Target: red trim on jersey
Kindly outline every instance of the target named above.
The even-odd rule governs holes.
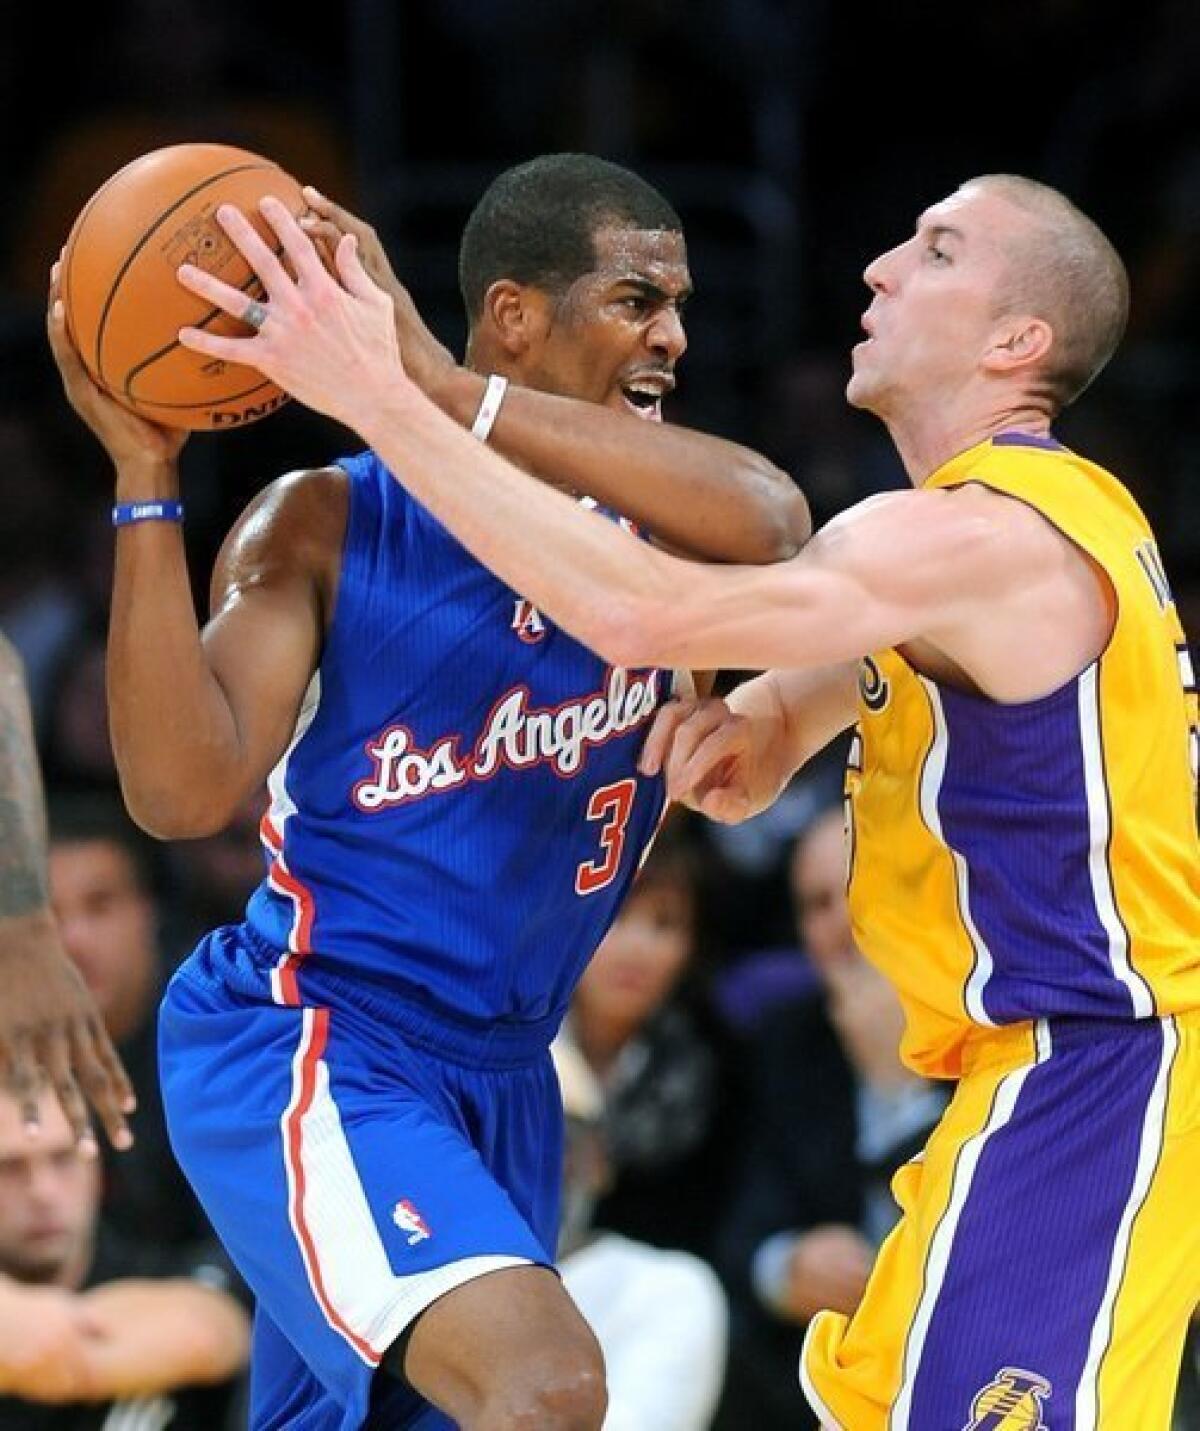
[[[267,874],[268,885],[291,900],[295,911],[291,930],[288,935],[288,951],[275,967],[282,1003],[298,1007],[301,1002],[297,979],[299,966],[311,951],[311,937],[315,914],[315,904],[310,890],[291,873],[284,858],[282,834],[267,812],[260,821],[260,836],[274,857]]]

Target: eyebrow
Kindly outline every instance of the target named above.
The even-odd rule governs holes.
[[[965,237],[963,231],[951,225],[942,223],[928,224],[922,219],[918,220],[917,232],[920,236],[932,239],[936,241],[946,237],[962,241]]]
[[[626,286],[634,288],[647,298],[659,302],[674,302],[681,306],[693,293],[692,285],[687,285],[674,296],[660,286],[645,278],[632,276],[626,276],[616,280],[615,286]]]

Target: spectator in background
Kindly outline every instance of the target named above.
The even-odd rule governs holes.
[[[592,1227],[595,1207],[611,1176],[604,1126],[604,1098],[597,1080],[575,1046],[561,1037],[551,1048],[564,1100],[566,1132],[562,1222],[558,1247],[559,1267],[565,1286],[598,1337],[604,1356],[609,1396],[603,1431],[703,1431],[710,1425],[723,1380],[727,1350],[728,1312],[724,1293],[714,1271],[701,1259],[684,1251],[664,1249]]]
[[[164,848],[168,874],[174,897],[166,911],[163,947],[171,967],[195,946],[203,932],[241,919],[247,900],[264,874],[264,855],[259,826],[268,806],[266,789],[251,792],[237,809],[227,827],[209,837],[171,842]]]
[[[130,1121],[136,1139],[133,1149],[116,1157],[106,1155],[103,1199],[106,1219],[129,1237],[148,1237],[179,1245],[211,1238],[209,1227],[170,1150],[158,1082],[155,1014],[165,974],[158,943],[159,919],[150,844],[130,821],[116,795],[102,791],[52,791],[49,801],[49,894],[67,954],[81,972],[133,1082],[139,1104]]]
[[[225,1287],[222,1267],[145,1239],[123,1240],[99,1216],[99,1166],[81,1154],[61,1110],[47,1093],[41,1099],[41,1138],[27,1139],[14,1097],[0,1090],[0,1426],[9,1431],[212,1431],[221,1424],[237,1377],[248,1357],[248,1315]]]
[[[736,1160],[735,1122],[738,1086],[735,1046],[711,1010],[698,948],[698,864],[689,816],[679,810],[653,845],[629,896],[584,973],[571,1003],[565,1028],[601,1086],[605,1102],[605,1128],[613,1170],[613,1183],[596,1210],[597,1225],[653,1243],[708,1255]]]
[[[797,1331],[823,1306],[852,1313],[864,1290],[877,1248],[899,1213],[888,1186],[894,1169],[917,1153],[949,1100],[949,1090],[923,1081],[901,1066],[898,1051],[903,1021],[899,1000],[853,944],[845,892],[846,856],[841,806],[826,808],[797,840],[790,863],[792,901],[802,950],[816,971],[820,991],[768,1010],[753,1035],[754,1054],[744,1115],[751,1143],[721,1239],[720,1264],[731,1296],[733,1320],[730,1370],[718,1425],[730,1431],[790,1431],[816,1422],[796,1402]]]

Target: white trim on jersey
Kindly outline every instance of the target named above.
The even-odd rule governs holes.
[[[283,755],[266,778],[270,801],[265,822],[278,840],[278,848],[270,840],[264,840],[269,852],[286,877],[290,874],[283,852],[286,842],[285,824],[298,810],[287,786],[288,766],[293,753],[315,719],[321,701],[321,681],[319,670],[313,675],[303,696],[292,737]],[[268,883],[275,892],[290,900],[293,908],[292,925],[287,938],[285,952],[270,972],[272,996],[276,1003],[289,1003],[282,982],[282,974],[291,954],[297,951],[297,935],[304,918],[303,906],[296,892],[271,877],[268,870]]]
[[[938,804],[948,758],[949,734],[939,691],[933,682],[924,677],[918,677],[929,699],[934,726],[934,737],[921,773],[919,798],[921,815],[929,831],[948,850],[953,863],[961,922],[967,933],[974,952],[975,962],[964,989],[964,1000],[967,1013],[975,1023],[994,1027],[995,1021],[987,1014],[982,995],[994,971],[994,962],[989,948],[976,927],[971,912],[970,880],[968,866],[962,855],[947,843],[943,832]]]
[[[1115,1238],[1106,1287],[1091,1333],[1087,1358],[1077,1387],[1074,1425],[1078,1431],[1090,1431],[1098,1425],[1099,1411],[1098,1385],[1101,1363],[1111,1341],[1115,1300],[1124,1276],[1134,1221],[1148,1194],[1152,1178],[1160,1157],[1165,1134],[1170,1073],[1178,1047],[1179,1035],[1173,1019],[1167,1018],[1160,1021],[1163,1033],[1163,1048],[1155,1083],[1147,1103],[1134,1179]]]
[[[902,1367],[902,1384],[889,1416],[888,1431],[908,1431],[915,1384],[933,1315],[943,1287],[958,1226],[970,1194],[975,1174],[988,1141],[1010,1121],[1022,1088],[1032,1069],[1046,1062],[1053,1049],[1048,1022],[1039,1019],[1035,1024],[1036,1056],[1034,1061],[1005,1075],[997,1085],[988,1122],[980,1131],[964,1142],[958,1154],[948,1203],[931,1240],[925,1261],[922,1293],[908,1333]]]
[[[1108,940],[1109,963],[1113,974],[1128,989],[1134,1017],[1143,1018],[1154,1016],[1154,999],[1147,983],[1131,964],[1128,934],[1118,912],[1109,859],[1111,819],[1103,750],[1099,696],[1099,663],[1094,663],[1078,678],[1078,704],[1090,841],[1088,861],[1092,890],[1097,912]]]
[[[289,1219],[315,1301],[330,1327],[369,1365],[375,1366],[407,1325],[432,1302],[454,1288],[484,1274],[507,1267],[528,1265],[528,1259],[509,1255],[472,1257],[406,1276],[393,1271],[354,1161],[330,1087],[328,1066],[323,1056],[327,1012],[307,1007],[302,1013],[302,1035],[293,1058],[292,1092],[279,1123],[288,1189]]]

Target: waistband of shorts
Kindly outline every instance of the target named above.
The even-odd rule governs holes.
[[[477,1019],[421,998],[419,990],[394,990],[369,981],[352,979],[322,967],[316,955],[311,963],[301,962],[296,971],[301,1005],[344,1010],[369,1021],[373,1031],[398,1033],[405,1041],[450,1062],[474,1068],[513,1069],[535,1064],[545,1056],[566,1012],[558,1009],[539,1019]],[[284,956],[284,952],[264,939],[253,927],[246,923],[213,931],[204,965],[207,976],[223,986],[255,998],[271,997],[270,971]],[[251,957],[238,957],[238,943]],[[222,947],[219,955],[213,945],[218,938]]]
[[[1094,1017],[1079,1015],[1062,1015],[992,1027],[976,1026],[967,1034],[962,1044],[961,1061],[963,1075],[1006,1064],[1015,1067],[1038,1060],[1047,1049],[1050,1055],[1104,1043],[1110,1040],[1154,1039],[1160,1038],[1163,1024],[1170,1021],[1185,1025],[1195,1023],[1200,1014],[1190,1011],[1182,1014],[1138,1018]]]

